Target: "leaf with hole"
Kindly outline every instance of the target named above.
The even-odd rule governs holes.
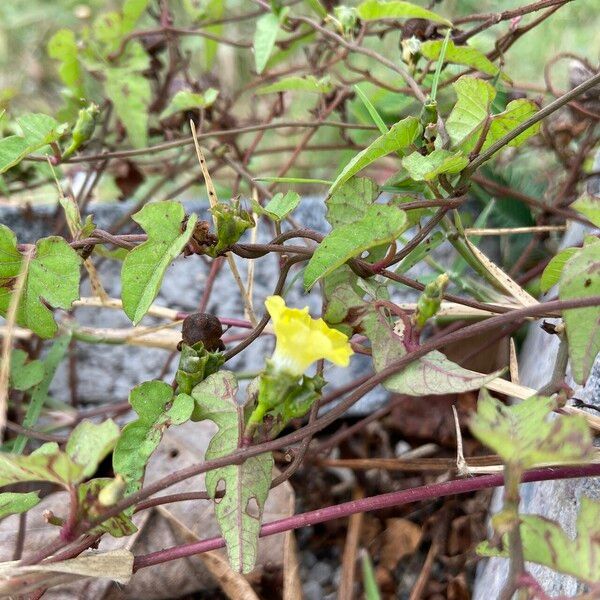
[[[0,494],[0,520],[12,514],[19,514],[27,511],[39,503],[40,499],[37,492],[18,493],[14,492],[5,492]]]
[[[354,175],[375,161],[393,152],[398,152],[404,150],[417,140],[422,131],[422,127],[419,121],[416,117],[407,117],[392,126],[388,132],[380,136],[367,147],[356,155],[342,170],[330,188],[328,195],[331,196],[341,185],[347,181]]]
[[[47,306],[69,309],[74,301],[79,298],[79,287],[81,258],[62,237],[54,236],[37,240],[33,257],[30,263],[17,311],[17,322],[20,326],[28,328],[43,338],[49,338],[55,335],[57,328],[52,312]],[[17,241],[13,232],[4,225],[0,225],[0,315],[5,316],[11,300],[13,285],[20,272],[23,258],[17,247]]]
[[[130,251],[123,262],[121,274],[123,310],[136,326],[146,313],[159,292],[165,272],[169,265],[182,251],[192,236],[197,219],[195,214],[190,216],[184,230],[182,226],[185,216],[185,211],[180,203],[172,201],[164,201],[147,205],[132,217],[144,230],[148,235],[148,240]]]
[[[164,432],[169,426],[182,424],[190,418],[194,405],[193,399],[188,394],[179,394],[173,398],[173,390],[171,386],[161,381],[148,381],[137,386],[131,390],[129,401],[133,409],[138,415],[138,419],[127,424],[122,431],[113,453],[113,470],[126,481],[126,494],[130,494],[140,489],[142,485],[148,460],[159,444]]]
[[[253,569],[256,561],[260,528],[265,503],[271,483],[273,460],[271,453],[265,453],[247,459],[242,463],[211,470],[206,475],[206,485],[208,493],[215,501],[215,512],[223,536],[226,542],[230,563],[235,571],[247,573]],[[242,434],[246,421],[245,406],[236,402],[237,382],[234,374],[228,371],[220,371],[210,376],[195,387],[192,394],[203,418],[211,420],[217,425],[218,430],[209,443],[205,459],[211,460],[226,456],[240,447]],[[223,497],[217,497],[217,492],[223,492]]]
[[[402,159],[402,164],[414,181],[431,181],[435,179],[440,175],[445,174],[453,175],[461,172],[468,164],[468,158],[460,152],[453,152],[442,149],[436,149],[429,154],[424,156],[416,151]]]
[[[333,271],[350,259],[373,247],[394,241],[406,227],[406,213],[392,206],[372,204],[367,209],[364,215],[360,220],[336,227],[324,238],[315,251],[305,270],[304,277],[304,286],[308,290],[321,278]]]
[[[399,0],[384,1],[382,0],[364,0],[357,8],[358,15],[362,20],[403,19],[420,18],[450,26],[453,24],[450,21],[432,11],[423,8],[412,3]]]
[[[550,419],[550,415],[557,405],[555,400],[540,396],[534,396],[514,405],[508,406],[492,397],[487,391],[482,390],[478,401],[477,412],[472,418],[469,427],[476,438],[499,455],[504,463],[523,471],[536,465],[547,463],[577,463],[591,460],[593,453],[592,439],[585,418],[577,415],[563,415]]]
[[[577,383],[584,383],[590,372],[595,359],[600,350],[600,306],[590,306],[583,308],[570,309],[563,311],[563,317],[566,328],[571,366],[573,377]],[[586,245],[571,257],[564,266],[559,283],[559,298],[564,301],[588,298],[600,295],[600,244],[593,243]]]

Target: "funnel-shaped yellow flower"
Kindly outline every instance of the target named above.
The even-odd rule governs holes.
[[[346,335],[330,327],[321,319],[314,319],[309,315],[307,306],[303,309],[289,308],[285,305],[285,301],[279,296],[269,296],[265,302],[266,308],[271,316],[276,337],[276,348],[271,360],[276,369],[297,376],[302,375],[312,363],[322,358],[326,359],[339,366],[348,366],[350,357],[353,353]]]

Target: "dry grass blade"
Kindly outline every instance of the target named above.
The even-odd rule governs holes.
[[[464,230],[465,235],[486,236],[497,236],[531,233],[554,232],[562,232],[566,231],[566,226],[561,225],[551,226],[514,227],[516,228],[468,228]]]
[[[520,383],[519,374],[519,369],[516,348],[514,339],[511,336],[509,346],[509,370],[510,374],[511,382],[518,385]]]
[[[102,553],[90,553],[71,559],[45,564],[21,566],[17,561],[6,562],[0,564],[0,578],[4,579],[0,584],[0,596],[21,596],[42,587],[46,587],[82,578],[92,577],[97,578],[107,578],[123,585],[128,583],[132,574],[134,556],[129,550],[119,549]]]
[[[498,285],[498,287],[502,289],[518,302],[521,306],[530,306],[537,305],[538,301],[520,286],[499,267],[492,261],[480,250],[465,237],[464,240],[470,251],[480,264],[491,276]]]
[[[342,560],[342,573],[338,593],[338,600],[351,600],[354,596],[354,585],[358,552],[358,547],[363,519],[363,513],[356,513],[349,518],[349,522]],[[358,487],[353,495],[354,500],[364,497],[364,492]]]
[[[74,302],[73,303],[73,307],[90,307],[107,308],[119,310],[123,310],[123,305],[121,299],[109,298],[103,300],[97,297],[82,297]],[[168,308],[159,306],[152,304],[147,312],[148,315],[167,319],[176,320],[179,314],[178,311]]]
[[[223,592],[232,600],[259,600],[259,598],[243,575],[231,569],[229,565],[228,561],[222,553],[218,551],[210,551],[199,555],[206,567],[215,578]],[[168,506],[157,506],[157,510],[177,529],[187,542],[191,542],[198,541],[198,537],[179,519],[169,510]]]
[[[6,334],[3,338],[0,368],[0,441],[2,440],[6,423],[7,416],[11,352],[18,309],[32,258],[33,258],[34,248],[32,247],[23,254],[21,270],[14,284],[12,295],[6,317]]]
[[[215,188],[208,170],[206,160],[198,142],[196,130],[194,122],[190,119],[190,124],[196,152],[207,190],[210,205],[212,209],[218,204],[218,200]],[[258,320],[254,312],[249,294],[245,287],[233,256],[231,252],[227,252],[226,257],[233,276],[240,291],[246,312],[248,316],[248,320],[252,323],[253,327],[257,326]],[[216,218],[213,214],[213,222],[216,231]]]
[[[285,533],[284,548],[283,571],[283,600],[303,600],[302,587],[299,570],[300,568],[294,531],[292,530]],[[293,493],[290,497],[289,516],[293,515],[295,510],[295,497]]]

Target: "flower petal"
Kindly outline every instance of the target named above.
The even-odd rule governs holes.
[[[277,340],[276,347],[272,360],[279,369],[298,375],[303,374],[314,361],[324,358],[340,366],[347,366],[352,352],[347,336],[337,330],[331,328],[321,319],[312,319],[308,312],[308,307],[300,309],[286,307],[284,300],[278,296],[271,296],[266,299],[265,304],[273,320],[273,326]]]

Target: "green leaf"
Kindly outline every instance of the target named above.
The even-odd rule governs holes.
[[[58,308],[69,309],[74,301],[79,298],[79,287],[81,258],[63,238],[56,236],[41,239],[36,243],[35,254],[29,266],[17,313],[17,323],[21,326],[28,328],[43,338],[50,338],[56,333],[57,327],[51,310],[45,304]],[[13,232],[6,226],[0,224],[0,315],[5,316],[11,299],[11,294],[15,279],[21,271],[22,255],[17,249],[17,241]]]
[[[58,366],[64,357],[71,340],[71,333],[59,337],[55,340],[47,353],[43,363],[44,375],[42,381],[32,390],[30,402],[22,422],[23,427],[27,428],[31,428],[35,426],[48,395],[49,388]],[[28,438],[20,433],[15,440],[12,447],[12,451],[17,454],[21,454],[26,446]]]
[[[98,517],[102,510],[107,508],[99,503],[98,497],[102,491],[108,486],[112,484],[116,480],[109,478],[96,478],[79,485],[77,490],[79,500],[78,511],[81,520]],[[106,532],[117,538],[127,536],[136,532],[137,528],[126,511],[116,516],[104,521],[98,526],[93,529],[89,534],[94,535]]]
[[[406,214],[395,207],[376,204],[369,206],[361,219],[349,224],[338,226],[326,236],[316,249],[305,270],[304,277],[304,286],[308,290],[321,278],[330,273],[350,259],[373,247],[394,241],[403,230],[406,223]]]
[[[379,114],[376,109],[367,96],[358,85],[354,85],[354,89],[356,93],[367,110],[370,116],[373,121],[377,126],[379,130],[382,134],[386,134],[388,132],[388,128],[384,121]]]
[[[335,192],[326,198],[325,202],[327,207],[327,219],[333,228],[343,225],[347,225],[363,218],[367,212],[369,206],[373,204],[380,192],[379,188],[375,182],[368,178],[358,178],[354,177],[337,188]]]
[[[317,15],[323,19],[327,16],[327,12],[319,0],[304,0],[304,3],[308,5]]]
[[[44,376],[44,364],[38,360],[29,361],[27,353],[19,349],[14,349],[11,354],[10,369],[10,384],[13,389],[24,391],[40,383]]]
[[[167,427],[184,423],[188,420],[194,407],[193,399],[188,394],[180,394],[173,398],[173,390],[171,386],[163,382],[157,381],[149,381],[136,386],[130,393],[129,401],[139,418],[125,426],[117,443],[113,455],[113,469],[115,473],[121,475],[127,484],[126,493],[130,494],[140,489],[142,485],[147,463],[152,454],[158,446]]]
[[[159,292],[165,272],[170,263],[180,254],[192,236],[197,219],[195,214],[191,215],[183,232],[182,225],[185,215],[184,209],[180,203],[172,201],[165,201],[146,205],[132,217],[144,230],[148,235],[148,240],[130,251],[124,261],[121,273],[123,309],[134,325],[138,324],[147,311]]]
[[[299,91],[320,94],[327,94],[334,88],[329,77],[325,77],[318,79],[311,75],[302,77],[298,76],[292,76],[283,78],[269,85],[263,86],[257,89],[256,94],[265,94],[288,91]]]
[[[255,68],[257,73],[261,74],[266,66],[275,44],[279,30],[280,20],[278,16],[272,13],[266,13],[257,19],[253,45],[255,58]]]
[[[259,532],[265,503],[269,490],[272,476],[273,460],[271,453],[265,453],[245,460],[242,464],[228,466],[210,471],[206,474],[206,486],[209,494],[214,500],[218,491],[224,491],[224,497],[215,500],[215,513],[223,536],[226,542],[231,566],[236,571],[247,573],[254,569],[257,553]],[[203,417],[212,420],[218,427],[217,433],[213,436],[206,452],[206,459],[211,460],[225,456],[239,448],[245,423],[245,407],[236,402],[237,382],[234,374],[228,371],[221,371],[210,376],[195,387],[192,394]]]
[[[122,33],[125,34],[130,32],[135,26],[140,18],[147,8],[150,0],[125,0],[122,10]]]
[[[547,397],[534,396],[517,404],[507,406],[494,398],[486,391],[482,390],[478,403],[477,410],[470,423],[471,432],[477,439],[497,453],[505,463],[521,470],[525,470],[539,464],[547,463],[578,462],[590,460],[593,454],[592,440],[585,418],[571,415],[549,419],[550,414],[556,406],[556,401]]]
[[[357,154],[344,168],[338,176],[331,187],[328,195],[332,195],[338,187],[364,168],[376,160],[393,152],[401,151],[408,147],[418,138],[422,131],[422,127],[417,118],[413,117],[408,117],[393,125],[389,131],[378,138],[362,151]]]
[[[433,12],[411,3],[397,0],[388,1],[380,0],[364,0],[357,8],[358,15],[363,20],[393,19],[406,18],[420,18],[443,24],[448,26],[452,26],[451,22],[443,17]]]
[[[524,557],[526,561],[544,565],[560,573],[571,575],[592,584],[600,582],[600,503],[582,496],[576,527],[576,537],[572,540],[564,531],[559,523],[537,515],[519,515],[520,528]],[[490,547],[486,541],[477,547],[477,553],[484,556],[496,556],[509,557],[507,544],[500,550]]]
[[[545,293],[551,288],[558,283],[565,265],[579,250],[579,248],[571,247],[563,250],[553,257],[547,265],[541,277],[540,284],[541,291]]]
[[[82,86],[82,75],[78,57],[78,48],[74,32],[69,29],[59,29],[52,37],[48,43],[47,49],[49,57],[60,61],[59,71],[59,75],[64,84],[71,90],[76,97],[83,95]]]
[[[298,193],[289,191],[286,194],[280,193],[275,194],[271,200],[263,207],[259,205],[255,206],[256,212],[267,215],[273,220],[279,222],[286,218],[298,205],[300,201],[300,197]]]
[[[503,369],[489,374],[483,374],[466,369],[448,359],[445,355],[437,351],[433,351],[411,364],[399,373],[387,379],[384,383],[384,387],[388,390],[413,396],[428,395],[435,395],[451,393],[461,393],[467,391],[479,389],[489,382],[497,378],[502,374]]]
[[[0,493],[0,520],[12,514],[19,514],[27,511],[39,503],[40,499],[37,492],[20,493],[7,492],[3,493]]]
[[[254,227],[255,223],[251,214],[245,210],[241,208],[239,200],[234,200],[231,204],[219,203],[209,209],[215,218],[217,235],[218,239],[217,244],[208,250],[210,255],[216,256],[237,242],[246,230]]]
[[[593,196],[582,196],[574,202],[570,207],[574,209],[585,216],[595,227],[600,227],[600,199]]]
[[[384,381],[383,385],[388,391],[415,396],[459,393],[478,389],[499,376],[501,371],[486,375],[465,369],[451,361],[438,351],[432,351]],[[377,373],[407,354],[404,338],[404,326],[400,320],[393,329],[378,310],[372,317],[362,322],[371,343],[373,364]]]
[[[480,132],[484,122],[488,116],[491,104],[496,95],[495,89],[487,82],[478,78],[463,76],[452,85],[457,95],[457,102],[454,107],[446,122],[446,129],[454,147],[459,146],[468,139],[475,137]]]
[[[67,126],[59,123],[50,116],[37,113],[33,113],[22,116],[16,120],[17,124],[21,131],[21,135],[11,135],[0,140],[0,175],[20,162],[27,155],[59,139],[65,131]]]
[[[148,112],[151,99],[151,91],[150,82],[142,75],[133,71],[129,68],[117,68],[105,69],[105,91],[107,96],[112,102],[116,113],[126,130],[130,141],[134,148],[142,148],[147,146]]]
[[[363,585],[365,596],[365,600],[380,600],[381,596],[372,562],[370,556],[364,549],[361,554],[362,564]]]
[[[218,96],[219,92],[213,88],[209,88],[202,93],[195,93],[183,90],[178,91],[171,100],[168,106],[164,109],[160,115],[161,120],[166,118],[181,111],[194,110],[205,108],[212,105]]]
[[[531,101],[523,99],[519,99],[509,102],[505,110],[501,113],[494,115],[491,119],[489,130],[482,148],[483,151],[535,114],[538,110],[537,106]],[[507,144],[507,146],[516,147],[520,145],[525,141],[539,132],[541,125],[539,122],[530,127],[525,131]]]
[[[600,351],[600,306],[592,306],[584,308],[569,309],[562,312],[567,334],[570,360],[573,377],[577,383],[583,384],[589,375],[596,356]],[[586,245],[565,263],[559,284],[559,300],[568,300],[581,299],[600,295],[600,244],[595,243]]]
[[[402,159],[402,164],[409,174],[412,179],[418,181],[430,181],[445,173],[454,174],[461,172],[467,166],[469,161],[467,157],[460,152],[453,152],[442,149],[436,149],[430,154],[423,156],[417,151],[409,155]]]
[[[323,317],[326,322],[350,336],[355,322],[349,323],[350,317],[356,315],[365,305],[363,298],[365,293],[358,285],[358,277],[348,266],[344,265],[325,277],[323,281],[324,312]]]
[[[72,432],[68,442],[66,452],[60,451],[56,443],[46,443],[28,456],[14,454],[0,453],[0,486],[29,481],[47,481],[67,487],[73,484],[77,484],[95,472],[99,464],[112,449],[118,437],[118,427],[111,419],[99,425],[86,421],[81,422]],[[89,436],[89,440],[84,439]]]
[[[119,427],[110,418],[99,425],[88,420],[84,420],[74,429],[69,438],[65,448],[66,454],[77,464],[82,465],[84,469],[82,474],[83,478],[88,478],[94,474],[99,464],[108,453],[114,448],[120,433]]]
[[[459,146],[466,152],[472,150],[476,145],[482,132],[485,123],[489,118],[489,127],[482,147],[483,151],[537,112],[537,106],[531,101],[522,99],[511,101],[503,112],[493,115],[489,115],[490,107],[496,95],[496,90],[488,83],[479,79],[465,76],[460,78],[454,85],[457,96],[457,102],[446,122],[446,128],[454,147]],[[528,129],[507,145],[516,147],[532,136],[538,133],[540,125],[539,122]]]
[[[470,67],[478,71],[494,76],[498,75],[500,72],[499,68],[486,57],[483,53],[476,49],[467,45],[461,46],[457,46],[449,39],[445,54],[444,60],[451,63],[463,65]],[[445,40],[432,40],[421,43],[420,51],[423,56],[430,60],[438,60],[444,41]],[[509,79],[503,73],[502,78]]]

